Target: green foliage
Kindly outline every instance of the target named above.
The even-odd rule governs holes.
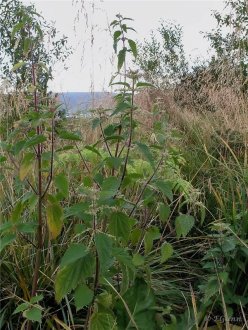
[[[0,176],[0,201],[3,201],[0,230],[3,259],[1,266],[3,277],[3,306],[0,320],[6,328],[10,319],[16,329],[22,328],[26,321],[31,328],[62,327],[67,329],[70,324],[88,329],[180,329],[187,325],[190,329],[197,326],[209,312],[218,313],[224,305],[239,311],[240,302],[247,307],[247,284],[245,280],[247,264],[247,169],[235,158],[235,166],[227,170],[227,162],[213,159],[208,155],[204,160],[204,166],[191,150],[193,145],[187,144],[187,154],[182,153],[186,148],[165,123],[163,116],[152,123],[151,133],[155,136],[152,146],[139,118],[139,109],[135,102],[137,94],[144,88],[153,87],[150,82],[141,81],[138,72],[133,69],[127,70],[127,62],[131,59],[135,69],[138,56],[137,44],[129,36],[131,19],[118,15],[111,24],[116,61],[117,74],[111,80],[111,86],[116,89],[114,109],[108,110],[109,116],[101,113],[91,123],[96,132],[94,141],[84,141],[78,129],[78,124],[69,119],[56,128],[56,113],[38,101],[37,93],[44,88],[43,84],[32,79],[32,71],[41,66],[30,61],[29,47],[33,41],[25,38],[22,55],[12,73],[25,71],[34,86],[32,92],[26,94],[29,110],[23,114],[1,145],[1,169],[5,175]],[[183,69],[183,53],[179,56],[181,33],[180,28],[162,25],[161,32],[164,39],[164,47],[169,51],[164,55],[169,68],[166,84],[172,79],[173,85]],[[38,32],[37,43],[42,24],[27,7],[28,16],[35,25],[34,34]],[[12,32],[12,39],[25,27],[25,19],[17,23]],[[193,307],[199,308],[197,319],[193,318],[195,312],[191,307],[191,299]],[[224,167],[226,175],[221,180],[217,168],[222,174]],[[15,293],[8,298],[14,287]]]
[[[188,236],[187,235],[190,231],[194,225],[195,221],[194,217],[187,215],[181,215],[177,217],[175,221],[175,225],[177,236],[178,237],[182,236],[184,237]]]
[[[116,321],[111,314],[107,313],[94,312],[96,313],[92,314],[89,325],[89,329],[92,330],[106,330],[113,329],[113,330],[117,329],[116,325]]]
[[[29,74],[31,62],[35,63],[39,66],[37,78],[40,88],[46,91],[48,81],[52,76],[52,68],[55,62],[59,60],[64,61],[71,52],[67,47],[67,38],[63,36],[62,38],[57,38],[58,33],[55,27],[44,19],[36,10],[34,5],[27,6],[22,4],[19,0],[9,1],[11,0],[4,0],[1,2],[0,17],[0,62],[1,78],[10,78],[12,85],[15,81],[16,87],[23,88],[24,86],[32,85],[32,80]],[[45,44],[44,39],[49,36],[52,40],[52,47],[48,50]]]
[[[164,22],[162,21],[158,29],[151,32],[150,39],[144,41],[140,46],[141,49],[138,56],[138,63],[144,75],[145,79],[157,86],[162,88],[170,86],[178,81],[182,75],[187,72],[187,63],[185,57],[182,41],[182,28],[178,25],[168,22]]]
[[[129,310],[133,318],[133,322],[130,318],[124,305],[122,301],[118,301],[117,306],[117,314],[119,329],[133,329],[131,328],[140,329],[156,329],[155,312],[154,308],[155,306],[155,301],[154,296],[152,291],[142,279],[136,279],[134,286],[127,291],[123,297],[124,300],[128,306]]]
[[[161,263],[165,262],[166,261],[172,256],[173,252],[173,248],[171,244],[166,242],[164,243],[163,244],[161,248]]]
[[[94,294],[92,290],[88,288],[88,286],[84,284],[77,286],[74,295],[75,304],[78,311],[79,310],[88,305],[91,303],[94,296]]]

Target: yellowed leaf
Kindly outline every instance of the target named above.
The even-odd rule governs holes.
[[[63,210],[61,206],[57,203],[49,203],[49,204],[46,209],[47,221],[48,228],[52,239],[56,239],[61,232],[63,225]]]
[[[21,181],[23,181],[29,173],[31,170],[33,166],[34,156],[32,153],[26,153],[21,163],[19,170],[19,176]]]

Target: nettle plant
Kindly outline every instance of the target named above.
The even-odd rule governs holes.
[[[172,231],[177,238],[185,237],[194,226],[195,220],[190,214],[192,207],[178,198],[173,202],[175,195],[182,196],[183,184],[177,178],[176,173],[173,169],[177,161],[165,151],[166,139],[163,125],[157,122],[154,129],[156,144],[150,146],[140,139],[137,130],[139,123],[136,114],[135,95],[143,88],[152,87],[147,83],[140,81],[136,70],[127,70],[128,63],[135,63],[137,55],[136,43],[128,37],[129,30],[134,30],[127,24],[131,19],[117,15],[111,26],[113,30],[114,48],[117,55],[117,73],[110,84],[118,88],[115,98],[116,104],[114,109],[101,112],[99,116],[92,120],[92,129],[100,129],[101,135],[99,141],[83,147],[80,135],[56,126],[56,108],[43,107],[39,102],[39,94],[36,77],[36,63],[29,63],[32,76],[33,98],[30,102],[30,109],[19,122],[4,145],[6,156],[17,171],[16,179],[21,186],[22,192],[1,228],[2,232],[3,248],[21,238],[29,244],[32,273],[32,285],[30,291],[25,292],[27,299],[16,308],[15,313],[21,312],[27,320],[41,323],[45,324],[45,318],[54,319],[46,303],[43,284],[45,264],[49,261],[59,244],[64,246],[62,259],[54,267],[50,276],[54,282],[55,298],[58,305],[64,298],[68,303],[68,296],[83,320],[85,329],[155,329],[163,327],[163,313],[156,305],[156,299],[150,284],[150,271],[145,259],[152,250],[160,254],[160,263],[166,262],[174,253],[172,244],[164,239],[167,230]],[[74,185],[72,198],[68,170],[61,165],[60,156],[64,151],[77,154],[81,163],[78,167],[79,180]],[[173,212],[180,213],[169,226],[167,222],[172,213],[171,208],[173,204]],[[97,157],[88,158],[86,151]],[[172,179],[166,175],[173,172]],[[170,171],[166,171],[169,163]]]

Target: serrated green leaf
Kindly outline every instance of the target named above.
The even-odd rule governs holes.
[[[27,141],[26,142],[24,147],[26,148],[31,147],[44,142],[46,141],[46,137],[42,135],[36,135],[34,136],[30,139]]]
[[[59,137],[63,139],[70,140],[81,141],[81,137],[77,134],[72,132],[64,131],[59,131],[58,133]]]
[[[110,167],[108,168],[114,169],[118,169],[121,165],[123,161],[123,158],[115,157],[108,157],[105,159],[105,163]]]
[[[157,188],[162,192],[165,197],[167,197],[171,202],[173,199],[172,185],[170,181],[156,180],[155,183],[154,183]]]
[[[99,118],[94,118],[92,121],[92,129],[94,129],[100,125],[101,121],[101,119]]]
[[[175,225],[176,233],[178,238],[181,236],[186,237],[187,235],[190,231],[194,225],[195,221],[194,217],[189,215],[181,215],[177,217],[175,221]]]
[[[136,279],[134,283],[123,296],[124,300],[128,306],[135,324],[131,321],[126,309],[122,302],[119,299],[116,304],[116,312],[118,324],[119,329],[132,329],[153,330],[158,329],[158,326],[156,320],[155,300],[153,292],[151,288],[147,285],[143,279]]]
[[[74,293],[74,298],[75,304],[77,311],[90,304],[93,298],[94,294],[94,292],[85,284],[80,284],[76,289]]]
[[[69,185],[68,180],[66,175],[62,173],[56,175],[54,180],[56,188],[59,190],[60,194],[62,194],[63,197],[67,198],[69,194]]]
[[[63,256],[60,263],[60,267],[64,267],[86,256],[89,252],[84,244],[80,243],[74,243],[70,245]]]
[[[121,113],[127,110],[130,110],[132,107],[133,106],[129,103],[125,102],[122,102],[118,103],[115,109],[111,115],[111,116],[118,115],[116,114]]]
[[[23,316],[29,320],[31,321],[35,321],[41,323],[42,316],[42,312],[40,308],[36,307],[31,307],[33,308],[28,309],[23,312]]]
[[[134,40],[128,39],[128,43],[133,54],[135,58],[136,58],[138,54],[137,53],[137,47],[136,42],[132,41]]]
[[[110,236],[104,233],[98,232],[100,233],[96,233],[95,238],[95,242],[98,254],[98,256],[100,263],[100,272],[103,273],[109,269],[112,265],[114,261],[112,254],[113,241]]]
[[[164,223],[168,220],[170,213],[170,209],[169,205],[168,205],[161,203],[159,205],[159,216],[160,220]]]
[[[102,203],[109,199],[111,199],[117,192],[119,187],[120,181],[118,178],[114,177],[109,177],[104,180],[102,185],[102,189],[99,196],[99,202]]]
[[[89,323],[89,330],[117,330],[117,325],[116,321],[111,314],[98,312],[94,312],[91,317]]]
[[[113,298],[112,294],[106,291],[105,291],[101,293],[97,296],[97,303],[101,305],[105,308],[110,308],[113,302]]]
[[[125,213],[121,212],[113,212],[110,217],[109,226],[109,231],[113,236],[121,238],[125,241],[127,241],[129,237],[133,222]]]
[[[101,153],[94,147],[89,145],[85,146],[84,148],[91,151],[101,157],[102,157]]]
[[[153,168],[154,168],[154,159],[153,155],[150,150],[150,148],[145,144],[138,142],[136,142],[136,146],[137,145],[139,149],[142,153],[147,161],[150,163]]]
[[[92,214],[88,213],[89,211],[89,204],[86,202],[82,202],[75,204],[65,210],[65,216],[66,218],[71,217],[76,217],[80,219],[85,221],[90,222],[93,218]]]
[[[87,254],[86,256],[60,269],[57,274],[55,280],[55,297],[57,302],[59,303],[65,295],[69,294],[72,290],[76,288],[80,282],[90,276],[92,276],[95,268],[95,259],[91,254]]]
[[[144,240],[145,252],[146,254],[150,252],[153,246],[153,241],[160,238],[160,233],[158,227],[154,226],[150,226],[152,227],[149,227],[145,234]]]
[[[161,258],[160,262],[162,263],[168,260],[173,254],[174,250],[171,244],[166,242],[161,246]]]
[[[133,263],[132,262],[132,258],[128,251],[124,248],[118,247],[114,248],[113,249],[113,255],[120,264],[127,267],[127,268],[133,272],[135,271],[135,268]]]
[[[221,244],[221,248],[224,253],[226,253],[234,250],[236,246],[237,242],[237,239],[234,237],[225,237],[222,243]]]

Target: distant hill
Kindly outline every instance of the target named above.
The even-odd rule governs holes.
[[[65,110],[68,115],[79,113],[80,114],[87,114],[89,109],[92,109],[100,106],[103,105],[106,100],[107,99],[111,99],[111,93],[101,92],[93,92],[95,93],[87,92],[65,92],[61,93],[58,93],[58,98],[61,105],[60,109]]]

